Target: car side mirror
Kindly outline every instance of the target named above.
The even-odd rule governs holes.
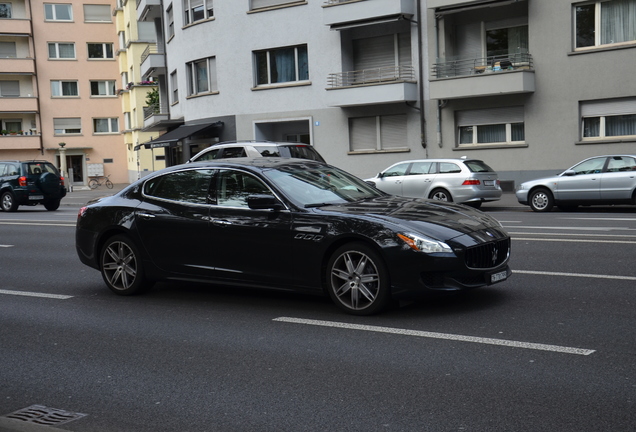
[[[265,210],[269,209],[274,210],[280,210],[284,209],[284,206],[275,196],[266,194],[256,194],[254,195],[249,195],[246,200],[249,208],[256,210]]]
[[[572,170],[567,170],[563,172],[563,176],[575,176],[576,174],[576,172]]]
[[[364,181],[368,184],[374,187],[376,187],[376,183],[372,181],[368,180],[366,181]]]

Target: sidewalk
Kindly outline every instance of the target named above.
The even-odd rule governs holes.
[[[91,199],[112,195],[120,191],[124,188],[128,186],[128,184],[114,184],[113,189],[109,189],[104,186],[101,186],[93,190],[87,189],[81,189],[75,188],[73,192],[67,192],[67,195],[62,199],[61,204],[63,206],[80,207],[87,203]],[[504,192],[500,200],[483,204],[481,209],[486,211],[490,208],[496,208],[500,210],[507,208],[515,208],[517,209],[527,207],[519,204],[514,193],[512,192]]]

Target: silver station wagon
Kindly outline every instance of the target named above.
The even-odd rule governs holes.
[[[481,160],[462,158],[456,159],[428,159],[404,161],[394,164],[374,177],[365,180],[385,192],[393,195],[418,198],[426,198],[466,204],[478,209],[483,202],[494,201],[501,199],[502,192],[497,173]]]
[[[572,210],[581,205],[602,205],[629,204],[636,205],[636,155],[606,155],[589,158],[582,161],[556,176],[534,180],[522,183],[516,190],[516,196],[519,203],[530,206],[533,211],[540,212],[547,212],[552,210],[554,205],[563,210]]]

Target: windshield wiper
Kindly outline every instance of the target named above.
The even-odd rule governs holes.
[[[320,203],[313,203],[307,204],[303,207],[308,208],[314,208],[327,206],[336,205],[336,203],[331,203],[324,202]]]

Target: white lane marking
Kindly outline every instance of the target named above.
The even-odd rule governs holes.
[[[636,241],[627,241],[609,240],[579,239],[580,240],[574,239],[556,239],[534,238],[530,238],[514,237],[513,235],[512,239],[515,240],[534,241],[557,242],[571,242],[604,243],[627,244],[636,244]]]
[[[73,298],[73,296],[65,295],[52,294],[32,292],[19,291],[5,290],[0,290],[0,294],[13,295],[23,296],[36,297],[44,298],[61,299],[61,300]]]
[[[510,228],[521,229],[535,229],[556,230],[593,231],[636,231],[636,228],[620,227],[571,227],[553,226],[555,227],[547,226],[515,226]]]
[[[596,237],[611,238],[616,237],[624,239],[625,238],[636,238],[636,235],[631,235],[609,234],[601,234],[579,233],[556,233],[552,232],[548,233],[528,232],[508,232],[509,235],[538,235],[547,236],[545,235],[554,236],[559,236],[582,237]]]
[[[440,339],[495,345],[556,352],[581,355],[589,355],[595,352],[594,350],[543,344],[522,342],[509,340],[476,337],[423,331],[375,326],[361,325],[346,323],[284,317],[274,318],[273,321],[338,328],[403,335],[410,336]]]
[[[611,275],[591,274],[570,273],[564,272],[558,272],[536,271],[517,270],[513,270],[513,273],[526,274],[540,275],[557,276],[576,277],[593,278],[608,279],[617,280],[623,280],[636,281],[636,277],[628,276]]]
[[[42,223],[22,222],[0,222],[0,225],[21,225],[42,226],[58,226],[75,227],[76,223],[74,222],[60,223]]]
[[[636,218],[600,218],[602,217],[596,218],[586,218],[580,217],[582,218],[560,218],[558,219],[565,220],[592,220],[611,221],[636,221]]]
[[[1,245],[0,243],[0,248],[5,248],[14,247],[14,245]]]

